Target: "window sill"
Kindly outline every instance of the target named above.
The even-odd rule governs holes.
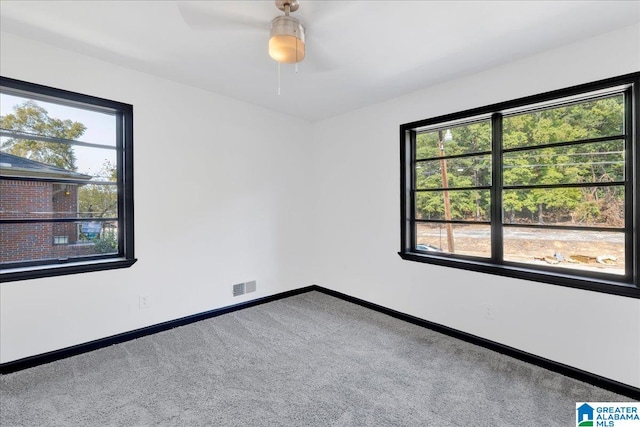
[[[109,258],[111,259],[86,261],[78,262],[70,262],[65,264],[37,266],[8,269],[4,269],[0,271],[0,283],[15,281],[56,276],[115,269],[127,268],[134,264],[137,260],[136,258],[131,259],[121,258]]]
[[[397,253],[401,258],[405,260],[425,263],[508,277],[586,290],[634,298],[640,298],[640,288],[632,283],[620,281],[610,281],[595,279],[590,280],[581,276],[577,276],[555,272],[547,274],[538,270],[533,270],[523,267],[507,265],[500,265],[469,259],[452,258],[447,256],[429,255],[407,251]]]

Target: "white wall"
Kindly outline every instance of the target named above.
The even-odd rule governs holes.
[[[317,284],[421,318],[454,328],[636,387],[640,386],[640,300],[406,261],[397,256],[400,245],[399,124],[450,113],[640,70],[640,29],[634,26],[507,65],[321,122],[315,125],[314,153],[316,170],[315,215],[318,232],[312,245],[316,250],[313,278]],[[495,320],[483,318],[482,307],[486,302],[495,306]]]
[[[139,261],[128,269],[5,283],[0,287],[0,362],[4,363],[173,319],[312,284],[301,244],[306,243],[308,182],[298,179],[309,159],[311,123],[233,100],[23,39],[10,34],[1,33],[1,75],[128,103],[134,105],[135,211],[135,252]],[[232,284],[257,279],[257,292],[232,298]],[[152,305],[146,309],[138,309],[138,294],[149,294]]]

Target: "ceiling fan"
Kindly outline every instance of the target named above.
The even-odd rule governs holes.
[[[305,27],[295,18],[289,14],[298,10],[299,6],[298,0],[276,0],[275,3],[277,8],[283,11],[285,15],[274,18],[271,22],[271,27],[269,43],[269,53],[270,57],[280,63],[297,63],[303,60],[305,56]]]
[[[252,32],[256,37],[260,36],[265,43],[268,39],[268,53],[270,57],[280,64],[297,64],[305,59],[305,70],[325,71],[335,68],[336,63],[323,54],[320,44],[315,38],[309,40],[312,45],[312,50],[307,53],[307,28],[303,19],[299,19],[299,14],[292,16],[300,7],[299,0],[275,0],[275,7],[285,13],[269,20],[256,16],[262,6],[261,2],[200,2],[178,1],[177,5],[184,21],[193,31],[211,31],[220,30],[225,28]],[[316,12],[322,8],[316,8],[314,18],[318,17]]]

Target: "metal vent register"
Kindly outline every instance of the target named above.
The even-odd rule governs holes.
[[[247,293],[255,292],[256,290],[256,281],[254,280],[255,281],[246,282],[233,285],[233,297],[238,296]]]

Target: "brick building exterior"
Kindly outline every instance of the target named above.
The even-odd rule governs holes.
[[[0,156],[0,219],[13,219],[17,218],[38,220],[39,219],[74,218],[78,216],[78,188],[83,184],[64,182],[69,180],[89,182],[91,176],[81,174],[2,152]],[[32,223],[8,223],[0,224],[0,263],[54,259],[87,255],[93,253],[93,244],[82,243],[78,242],[78,222],[34,222]],[[48,181],[51,179],[60,180],[56,182]]]

